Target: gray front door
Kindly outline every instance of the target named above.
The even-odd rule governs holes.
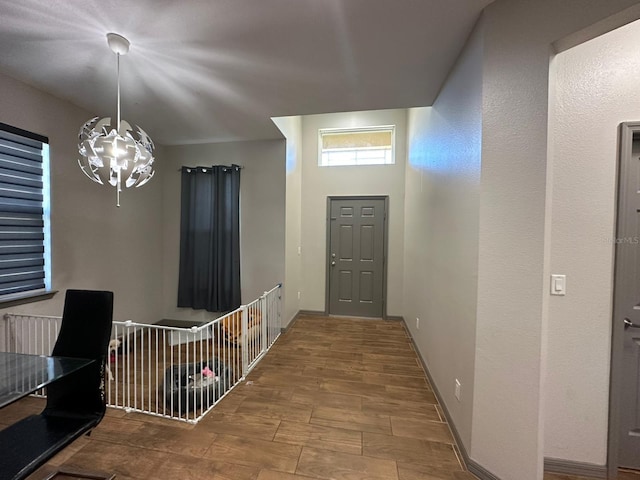
[[[631,468],[640,470],[640,123],[622,124],[619,182],[618,217],[616,239],[616,272],[614,294],[613,354],[612,359],[612,389],[616,389],[612,398],[618,398],[618,451],[617,466]]]
[[[335,315],[374,317],[383,317],[385,233],[385,209],[386,201],[384,197],[329,198],[329,243],[327,264],[328,274],[328,313]]]

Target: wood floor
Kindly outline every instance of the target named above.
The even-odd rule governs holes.
[[[112,409],[90,437],[82,437],[28,479],[41,480],[60,466],[72,469],[115,473],[117,480],[138,479],[187,480],[307,480],[317,479],[360,480],[471,480],[476,478],[465,470],[441,410],[420,366],[402,323],[388,321],[301,317],[287,333],[282,335],[268,354],[241,385],[236,388],[198,424],[194,425]],[[42,408],[43,400],[28,398],[0,410],[0,428]],[[550,480],[579,480],[572,477],[544,476]]]
[[[544,480],[593,480],[592,478],[580,477],[576,476],[546,473],[544,476]],[[630,471],[625,471],[621,470],[618,474],[618,480],[640,480],[640,472]]]

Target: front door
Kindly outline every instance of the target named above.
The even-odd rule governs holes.
[[[618,420],[617,435],[618,445],[617,466],[640,470],[640,123],[628,123],[622,125],[619,177],[619,190],[617,231],[615,240],[616,250],[614,300],[614,308],[612,372],[612,398],[617,398]]]
[[[335,315],[370,317],[382,317],[384,313],[385,245],[386,201],[384,197],[329,198],[329,239],[327,264],[328,286],[328,313]]]

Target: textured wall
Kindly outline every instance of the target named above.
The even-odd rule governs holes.
[[[156,152],[157,176],[140,189],[125,189],[121,195],[121,207],[117,209],[115,189],[109,186],[101,186],[88,179],[78,167],[77,137],[80,126],[94,114],[0,74],[0,121],[27,130],[50,137],[52,262],[52,288],[61,292],[52,299],[10,308],[9,311],[48,315],[61,315],[65,289],[69,288],[113,290],[115,294],[114,318],[118,320],[131,320],[148,323],[156,320],[160,312],[157,299],[161,292],[161,280],[163,268],[161,252],[161,205],[163,162],[162,148]]]
[[[299,305],[298,292],[301,287],[301,254],[298,249],[301,245],[301,210],[302,204],[301,199],[302,189],[302,121],[300,115],[291,117],[281,117],[273,119],[276,124],[286,138],[286,178],[285,261],[284,295],[283,326],[288,325],[300,309]]]
[[[605,465],[606,461],[613,273],[613,238],[615,234],[616,168],[618,149],[618,127],[620,122],[640,119],[640,101],[636,79],[640,77],[640,53],[637,47],[640,36],[640,22],[635,22],[562,53],[555,58],[555,74],[551,77],[555,88],[555,100],[552,104],[550,138],[553,148],[553,187],[551,253],[551,272],[567,275],[567,296],[550,298],[549,311],[545,443],[545,456]]]
[[[334,195],[389,195],[389,210],[388,219],[389,237],[387,277],[387,314],[392,315],[402,315],[404,219],[404,176],[406,157],[406,110],[384,110],[376,111],[302,116],[302,149],[303,153],[302,176],[302,287],[301,310],[325,311],[326,251],[326,221],[327,197]],[[387,125],[396,124],[396,163],[392,165],[345,167],[318,167],[318,129]]]
[[[546,337],[549,295],[549,203],[547,158],[548,146],[549,60],[553,43],[637,3],[631,0],[602,1],[598,0],[498,0],[485,9],[482,160],[480,206],[480,235],[474,402],[472,428],[471,454],[474,459],[501,478],[542,479],[543,452],[544,390],[543,379],[546,367]]]
[[[277,284],[284,281],[285,207],[285,140],[267,140],[267,141],[237,142],[175,146],[166,147],[166,172],[164,186],[164,251],[165,266],[163,280],[163,314],[165,318],[182,319],[192,319],[198,321],[210,320],[214,315],[203,310],[176,308],[179,264],[180,216],[180,166],[212,165],[217,164],[242,164],[240,201],[241,205],[241,275],[242,302],[250,302]]]
[[[406,175],[405,220],[405,238],[404,315],[410,330],[442,396],[466,447],[470,449],[474,370],[478,259],[478,226],[482,108],[482,27],[480,23],[475,30],[433,107],[417,108],[409,110],[408,161]],[[462,385],[461,402],[454,398],[454,380],[458,378]],[[416,317],[420,317],[420,328],[416,329]]]

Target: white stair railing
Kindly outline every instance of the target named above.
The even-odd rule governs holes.
[[[260,360],[281,334],[281,285],[277,285],[257,299],[232,312],[201,325],[188,328],[144,324],[131,321],[114,321],[107,363],[106,387],[107,405],[115,408],[196,423],[239,383]],[[4,328],[0,329],[0,350],[11,352],[50,355],[58,335],[61,317],[10,314],[4,314]]]

